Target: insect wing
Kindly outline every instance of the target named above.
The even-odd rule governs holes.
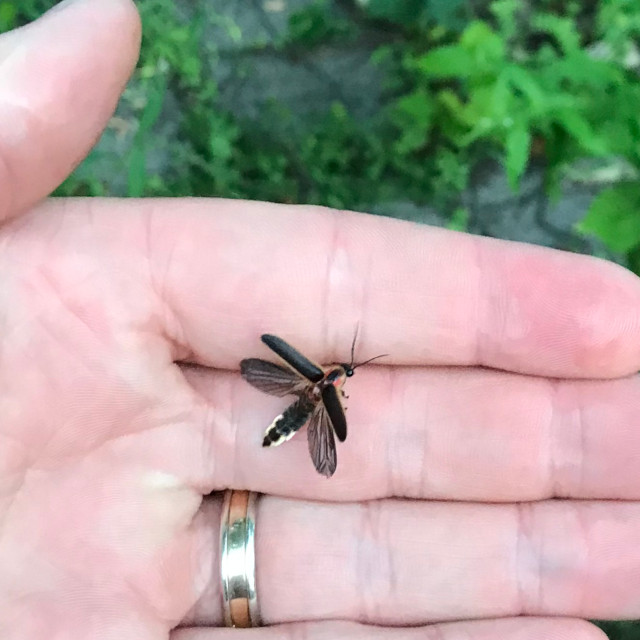
[[[288,368],[263,360],[255,358],[249,358],[241,361],[240,365],[242,377],[253,386],[262,391],[271,395],[280,397],[291,394],[298,394],[304,387],[308,386],[308,381],[303,378],[294,371]]]
[[[331,477],[335,472],[337,465],[337,460],[336,447],[332,425],[329,416],[323,403],[319,403],[312,415],[307,432],[309,452],[316,470],[321,474],[327,477]]]
[[[308,380],[315,383],[320,382],[324,377],[325,373],[323,369],[311,361],[279,337],[269,334],[265,334],[260,337],[264,343],[281,358]]]
[[[322,397],[323,403],[336,435],[341,442],[345,442],[347,435],[347,426],[345,413],[337,391],[336,387],[332,385],[328,385],[322,388]]]

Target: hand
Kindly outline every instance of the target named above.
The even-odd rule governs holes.
[[[136,57],[139,34],[137,16],[128,0],[83,1],[58,10],[28,28],[0,37],[0,274],[0,635],[3,639],[198,640],[222,638],[282,638],[546,640],[603,638],[602,632],[577,618],[626,618],[640,615],[640,480],[638,473],[640,384],[634,374],[640,363],[640,282],[627,271],[595,259],[344,212],[235,201],[41,200],[66,176],[103,128]],[[329,481],[314,472],[302,434],[272,451],[260,447],[264,428],[285,403],[253,390],[237,373],[240,358],[267,355],[258,338],[264,330],[280,334],[316,360],[330,362],[347,358],[356,323],[360,325],[359,359],[390,353],[380,366],[363,367],[349,382],[349,438],[338,449],[338,472]],[[257,521],[258,590],[266,629],[245,631],[217,629],[222,620],[217,541],[221,501],[208,493],[230,487],[261,491]]]

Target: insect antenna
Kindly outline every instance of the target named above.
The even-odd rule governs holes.
[[[367,364],[371,362],[380,358],[387,357],[390,355],[388,354],[381,354],[360,363],[351,365],[351,369],[353,370],[359,367]]]
[[[357,324],[351,349],[351,361],[348,367],[348,371],[352,372],[357,368],[364,365],[369,363],[379,358],[386,357],[390,354],[382,354],[360,363],[355,364],[355,347],[357,339],[359,327],[359,324]]]
[[[351,351],[351,356],[350,369],[354,369],[355,355],[355,347],[358,333],[359,325],[360,324],[357,324],[352,344]]]

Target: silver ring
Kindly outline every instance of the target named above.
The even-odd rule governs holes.
[[[260,626],[260,619],[256,587],[255,556],[255,530],[256,492],[227,490],[224,497],[220,533],[220,567],[221,573],[224,616],[226,626],[243,628]]]

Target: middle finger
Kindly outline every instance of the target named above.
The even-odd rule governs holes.
[[[345,443],[338,443],[338,472],[329,480],[316,474],[308,454],[305,429],[284,445],[264,450],[261,445],[264,429],[291,400],[269,397],[253,389],[236,374],[202,369],[186,369],[188,380],[207,401],[209,415],[193,428],[201,431],[197,448],[201,462],[195,469],[198,484],[218,489],[230,486],[290,497],[346,501],[391,497],[407,497],[499,502],[565,497],[588,499],[640,499],[640,477],[636,472],[640,443],[640,377],[606,381],[557,381],[483,369],[405,368],[372,367],[358,372],[347,385],[349,435]]]

